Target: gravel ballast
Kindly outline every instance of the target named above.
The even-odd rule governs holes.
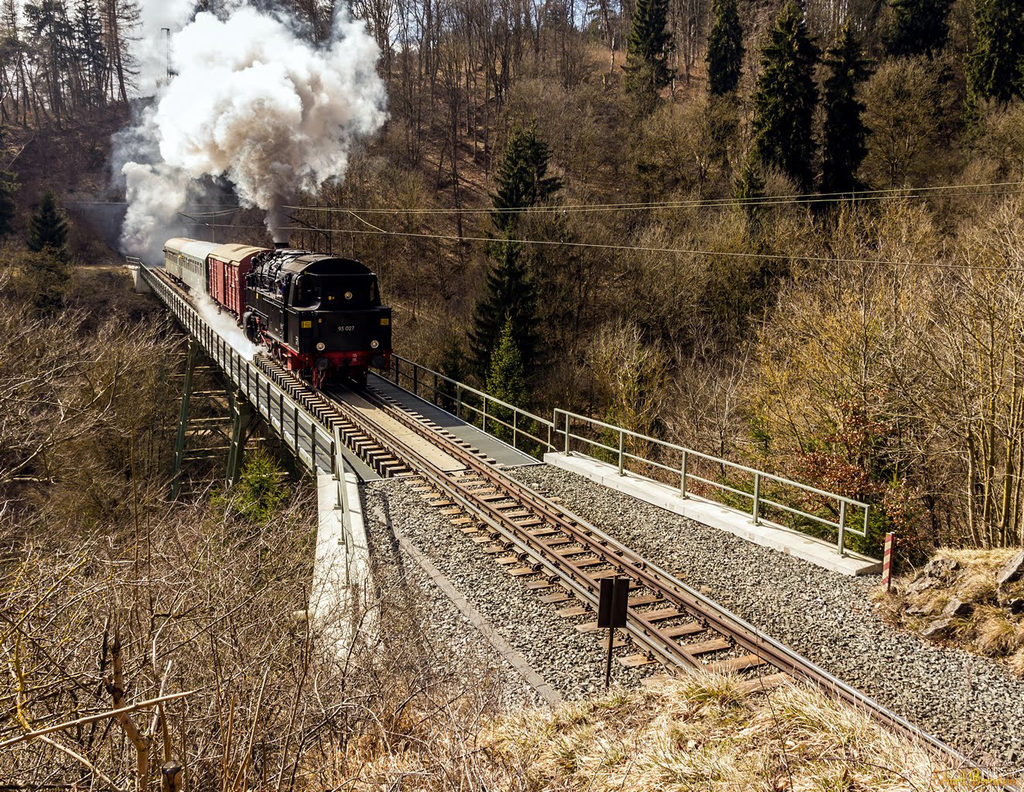
[[[961,651],[932,645],[911,634],[892,629],[873,613],[868,595],[877,578],[854,578],[828,571],[669,512],[546,464],[510,469],[509,474],[543,493],[559,497],[566,507],[812,661],[977,761],[996,760],[1008,768],[1024,765],[1024,682],[995,662]]]
[[[603,689],[606,653],[597,635],[578,633],[573,627],[587,617],[565,618],[557,615],[556,609],[573,603],[554,605],[541,602],[538,593],[528,590],[522,580],[511,577],[436,509],[431,508],[400,479],[370,482],[364,485],[364,513],[376,569],[381,567],[381,549],[393,554],[388,548],[395,543],[393,532],[397,530],[431,561],[456,589],[563,699],[576,700]],[[627,685],[634,684],[647,675],[664,671],[659,665],[626,669],[616,662],[612,670],[615,682]],[[471,632],[476,630],[450,607],[436,610],[438,623],[448,630],[453,625]],[[523,680],[507,663],[502,663],[508,674]],[[482,644],[482,638],[459,638]],[[407,569],[413,565],[406,559],[402,561]]]
[[[378,481],[366,486],[362,494],[365,525],[373,563],[373,586],[383,619],[387,625],[402,623],[400,639],[419,642],[420,662],[429,662],[438,668],[457,669],[467,687],[486,688],[489,696],[503,709],[538,705],[541,699],[508,660],[501,656],[417,562],[401,549],[388,521],[394,512],[387,490],[390,482]],[[399,526],[405,522],[399,509]]]

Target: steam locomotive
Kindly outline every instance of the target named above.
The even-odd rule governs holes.
[[[164,245],[165,271],[193,291],[208,294],[214,302],[232,312],[250,340],[262,345],[294,371],[309,377],[317,388],[326,380],[342,375],[364,385],[369,367],[389,369],[391,350],[391,309],[381,305],[376,275],[358,261],[283,247],[272,249],[234,244],[220,245],[176,237]]]

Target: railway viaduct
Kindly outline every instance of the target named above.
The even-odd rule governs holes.
[[[315,391],[263,357],[250,358],[214,327],[160,271],[133,259],[136,290],[154,292],[189,336],[190,360],[204,354],[231,384],[232,427],[228,479],[237,474],[246,433],[257,416],[317,480],[319,522],[308,616],[342,653],[360,630],[372,626],[370,554],[360,499],[358,468],[374,468],[381,475],[410,475],[417,488],[514,576],[526,576],[545,602],[564,606],[560,613],[583,617],[597,610],[601,578],[625,576],[631,580],[625,641],[641,649],[621,662],[659,663],[670,668],[723,670],[748,674],[752,691],[793,679],[808,681],[871,713],[873,717],[965,764],[972,764],[938,740],[771,638],[580,518],[496,470],[488,454],[422,416],[411,416],[392,401],[399,391],[384,379],[374,395]],[[397,357],[394,378],[451,405],[457,417],[468,411],[482,427],[499,425],[515,446],[518,440],[551,462],[666,509],[848,574],[874,572],[878,562],[847,551],[845,541],[867,530],[867,505],[673,445],[662,450],[678,454],[674,466],[664,463],[669,454],[642,456],[637,447],[658,441],[557,409],[550,420],[518,410]],[[803,540],[772,519],[786,513],[834,527],[838,537],[831,547]],[[778,493],[793,486],[802,498],[832,499],[838,521],[787,504]],[[713,468],[749,478],[752,485],[739,490],[708,471]],[[518,669],[544,699],[543,680],[529,680],[529,669]],[[577,630],[596,630],[596,622],[577,626]],[[708,498],[717,486],[727,497]],[[675,488],[663,483],[677,475]]]

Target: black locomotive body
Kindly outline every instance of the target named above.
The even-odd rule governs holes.
[[[241,323],[251,341],[265,343],[294,371],[311,373],[314,384],[318,386],[335,371],[364,384],[369,366],[385,369],[389,368],[391,349],[391,309],[381,305],[376,274],[357,261],[291,249],[280,249],[256,254],[246,278],[246,310]]]

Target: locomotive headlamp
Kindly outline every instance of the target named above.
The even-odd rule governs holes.
[[[346,291],[343,297],[347,300],[351,300],[353,297],[353,293],[350,291]]]
[[[379,347],[379,341],[375,340],[372,340],[370,344],[371,348],[376,349]]]
[[[316,345],[316,349],[319,351],[323,351],[325,348],[325,343],[323,342],[318,342]]]

